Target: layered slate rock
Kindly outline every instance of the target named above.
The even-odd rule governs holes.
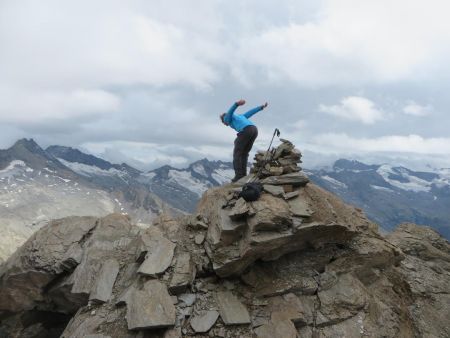
[[[250,210],[249,206],[243,198],[239,198],[235,203],[228,215],[233,221],[237,221],[242,218],[249,214]]]
[[[291,173],[278,176],[270,176],[261,180],[261,183],[265,185],[291,185],[295,187],[301,186],[305,186],[309,181],[308,177],[303,173],[299,172],[295,172],[297,173]]]
[[[83,245],[83,252],[81,261],[71,273],[60,278],[49,288],[48,293],[50,297],[60,310],[64,312],[73,312],[81,306],[87,304],[90,294],[93,289],[104,262],[109,259],[115,259],[118,261],[131,258],[136,249],[130,245],[136,236],[138,230],[130,222],[126,216],[115,214],[98,219],[94,231],[85,234]]]
[[[97,278],[90,294],[89,300],[96,302],[107,302],[111,298],[112,292],[113,287],[120,267],[118,262],[114,259],[108,259],[102,266],[99,274]]]
[[[177,255],[173,273],[170,283],[169,289],[171,293],[177,295],[182,293],[186,291],[189,285],[191,285],[195,277],[195,266],[192,260],[191,255],[187,252],[183,252]]]
[[[283,199],[275,197],[270,194],[263,194],[260,199],[252,203],[252,206],[255,211],[255,215],[247,218],[247,223],[251,232],[255,232],[267,230],[272,231],[282,231],[287,229],[292,223],[291,215],[290,213],[288,204]]]
[[[304,250],[309,247],[319,247],[329,242],[345,244],[358,233],[358,227],[367,228],[373,225],[356,209],[345,205],[330,194],[313,185],[297,188],[298,195],[287,201],[282,197],[276,197],[268,193],[263,193],[258,201],[247,203],[254,212],[234,222],[227,214],[228,206],[231,201],[227,198],[231,192],[228,187],[211,189],[204,196],[199,205],[199,213],[205,214],[210,221],[210,225],[205,246],[216,273],[222,277],[239,274],[255,261],[259,259],[268,260],[276,259],[289,252]]]
[[[226,325],[231,325],[250,324],[250,317],[247,309],[232,292],[226,291],[221,292],[217,292],[216,298],[219,308],[220,315],[222,319]]]
[[[283,197],[285,194],[284,188],[281,186],[265,184],[263,187],[264,191],[265,191],[277,197]]]
[[[44,300],[44,289],[60,274],[81,262],[82,251],[81,246],[86,237],[96,226],[97,219],[93,217],[73,217],[63,220],[55,220],[43,229],[37,232],[27,241],[23,247],[9,258],[0,268],[0,312],[12,312],[34,308],[37,303]],[[20,291],[16,291],[20,285]]]
[[[174,326],[176,317],[176,311],[169,294],[165,285],[158,281],[154,280],[150,280],[146,282],[141,290],[133,288],[128,297],[127,302],[127,312],[126,317],[129,330],[142,329],[161,328]]]
[[[151,228],[141,235],[141,246],[139,252],[139,257],[145,256],[144,260],[138,271],[139,273],[153,277],[164,272],[170,265],[172,261],[176,245],[162,235],[160,231],[154,228]]]
[[[221,207],[227,204],[226,196],[230,191],[223,191],[217,194],[215,190],[210,190],[205,194],[209,194],[213,199],[206,198],[208,199],[205,204],[205,208],[201,208],[199,213],[205,214],[209,221],[209,225],[207,235],[207,240],[209,245],[215,247],[223,247],[234,243],[241,238],[245,230],[246,226],[245,220],[241,220],[233,221],[229,216],[229,212]]]
[[[211,311],[207,311],[198,315],[191,319],[190,324],[193,330],[197,333],[203,333],[208,332],[215,323],[219,317],[219,313],[217,311],[213,310]]]

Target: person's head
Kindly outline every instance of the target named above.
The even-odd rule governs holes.
[[[220,116],[220,118],[222,122],[224,125],[228,126],[229,124],[225,122],[224,118],[226,114],[227,113],[222,113]]]

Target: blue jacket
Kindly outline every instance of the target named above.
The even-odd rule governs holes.
[[[235,102],[230,108],[223,118],[225,123],[226,123],[231,127],[238,132],[240,132],[246,127],[250,125],[254,125],[255,124],[248,119],[255,114],[263,109],[263,107],[259,106],[252,109],[243,114],[234,114],[234,113],[238,106]]]

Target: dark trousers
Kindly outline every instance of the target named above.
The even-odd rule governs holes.
[[[233,163],[234,168],[235,172],[235,178],[240,178],[246,176],[247,172],[247,166],[249,153],[251,150],[255,140],[257,137],[258,131],[255,125],[250,125],[246,127],[241,131],[237,135],[237,137],[234,142]]]

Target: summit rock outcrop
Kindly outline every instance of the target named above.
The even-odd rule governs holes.
[[[360,210],[345,204],[337,197],[312,184],[298,166],[301,155],[288,140],[276,148],[269,162],[263,153],[257,154],[255,168],[266,168],[254,172],[265,188],[258,202],[247,202],[238,196],[242,184],[230,184],[209,190],[204,194],[195,214],[176,218],[162,213],[148,229],[133,225],[128,217],[118,214],[101,217],[71,217],[53,221],[34,234],[16,253],[0,266],[0,337],[220,337],[265,337],[269,338],[310,337],[450,337],[450,325],[447,318],[450,308],[450,244],[430,228],[404,223],[385,238],[378,233],[377,225],[369,221]]]

